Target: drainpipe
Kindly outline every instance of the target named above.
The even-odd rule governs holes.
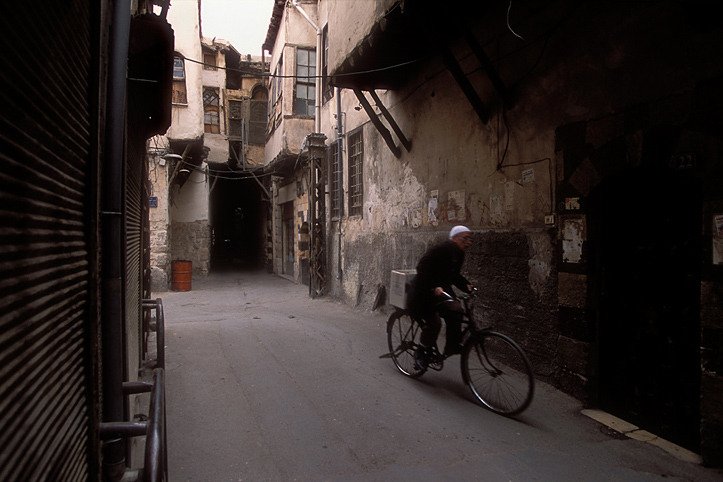
[[[124,380],[122,280],[122,236],[123,160],[125,140],[125,121],[127,62],[129,45],[131,12],[130,0],[117,0],[113,4],[108,73],[107,110],[105,141],[105,159],[102,166],[101,235],[102,242],[101,267],[102,398],[102,422],[119,422],[125,420],[125,410],[122,386]],[[113,481],[122,479],[126,464],[125,443],[120,437],[104,441],[102,450],[104,479]]]
[[[321,133],[321,128],[321,64],[320,59],[322,46],[321,42],[322,38],[322,31],[303,9],[298,3],[298,0],[293,0],[292,4],[301,15],[303,16],[316,32],[316,44],[315,81],[315,128],[314,132]]]
[[[341,281],[343,272],[342,269],[342,226],[343,188],[343,171],[341,168],[343,164],[343,128],[340,93],[341,89],[335,86],[337,127],[336,125],[337,135],[337,152],[339,165],[338,174],[338,184],[339,188],[338,207],[339,216],[338,225],[338,267],[337,278]]]

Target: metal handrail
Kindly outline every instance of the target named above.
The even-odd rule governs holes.
[[[153,389],[151,393],[151,399],[148,430],[146,438],[144,466],[144,481],[159,482],[167,479],[167,448],[165,402],[165,376],[163,368],[155,368],[153,378]]]
[[[154,299],[156,300],[144,299],[142,301],[142,306],[144,310],[155,309],[156,313],[156,317],[155,330],[151,330],[152,326],[145,327],[147,331],[156,331],[156,368],[165,368],[165,328],[163,307],[161,298]],[[144,345],[144,350],[146,350]]]
[[[141,382],[124,382],[123,391],[125,395],[141,393],[150,391],[151,397],[148,421],[118,422],[105,422],[100,424],[99,435],[102,440],[109,440],[141,436],[146,436],[146,441],[144,458],[143,481],[161,482],[167,479],[168,472],[167,455],[167,442],[165,400],[165,376],[163,368],[156,368],[153,372],[153,383]]]

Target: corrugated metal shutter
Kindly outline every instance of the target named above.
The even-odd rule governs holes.
[[[126,299],[125,297],[127,339],[134,341],[139,345],[129,352],[137,354],[136,361],[128,360],[130,372],[137,371],[142,354],[140,329],[141,325],[142,267],[141,268],[143,237],[142,229],[143,223],[142,219],[143,210],[142,195],[144,188],[141,181],[147,177],[143,175],[143,164],[145,152],[145,140],[139,132],[128,132],[128,161],[126,173],[125,192],[125,224],[126,262],[125,273]],[[136,373],[129,373],[126,379],[136,379]]]
[[[45,2],[42,7],[13,2],[5,6],[0,19],[0,51],[4,60],[0,73],[0,272],[0,480],[85,480],[89,478],[91,407],[89,382],[91,323],[97,321],[90,314],[89,208],[90,108],[90,33],[87,1]]]

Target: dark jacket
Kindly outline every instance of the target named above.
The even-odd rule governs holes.
[[[417,273],[412,287],[410,301],[408,307],[413,314],[421,316],[433,310],[437,301],[433,293],[434,287],[441,287],[448,293],[453,295],[452,287],[453,285],[466,293],[469,281],[460,273],[464,260],[464,251],[457,246],[453,241],[448,240],[429,249],[420,260],[416,268]]]

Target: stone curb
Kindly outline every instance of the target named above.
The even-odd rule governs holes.
[[[698,454],[657,436],[619,418],[600,410],[590,409],[585,409],[580,412],[586,416],[614,430],[623,434],[632,439],[644,442],[649,443],[662,449],[680,460],[691,463],[702,464],[702,459]]]

